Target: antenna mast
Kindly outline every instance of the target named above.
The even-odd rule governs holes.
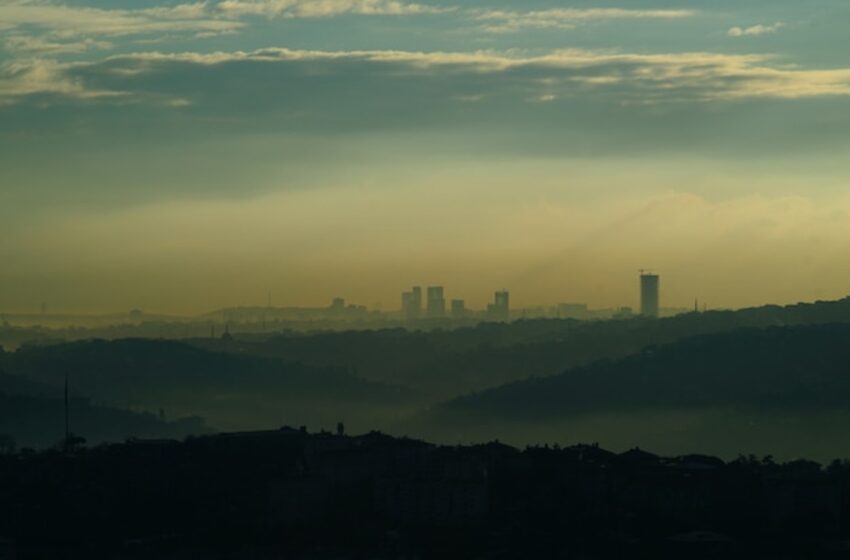
[[[64,409],[65,431],[65,438],[66,446],[70,441],[70,435],[69,412],[69,385],[68,374],[66,370],[64,380]]]

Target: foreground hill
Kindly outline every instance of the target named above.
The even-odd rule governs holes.
[[[55,451],[0,456],[0,545],[8,558],[238,558],[269,559],[391,558],[452,559],[488,558],[677,559],[845,559],[850,530],[850,464],[833,461],[827,469],[811,461],[780,462],[749,457],[727,462],[707,455],[661,456],[639,449],[616,454],[597,446],[533,447],[521,451],[495,442],[477,446],[437,446],[421,440],[391,437],[377,432],[354,436],[315,433],[285,427],[277,430],[218,434],[178,441],[138,441],[62,453]]]
[[[805,453],[820,457],[827,453],[850,455],[850,443],[843,428],[850,417],[850,324],[742,330],[688,338],[663,346],[649,348],[631,357],[574,369],[557,376],[524,380],[449,401],[426,414],[423,429],[447,438],[477,438],[499,433],[524,441],[550,438],[570,441],[575,437],[595,439],[616,445],[650,445],[665,451],[683,451],[683,446],[698,447],[726,455],[746,449],[795,455]]]
[[[331,427],[340,419],[374,421],[399,403],[411,399],[410,392],[357,378],[341,368],[317,368],[275,359],[209,351],[175,341],[136,339],[110,341],[95,340],[45,346],[24,347],[15,352],[0,355],[0,366],[9,373],[54,389],[62,387],[67,373],[73,394],[89,397],[95,401],[132,409],[164,409],[169,416],[202,416],[215,426],[233,429],[294,423],[310,423]]]

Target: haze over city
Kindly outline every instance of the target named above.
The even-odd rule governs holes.
[[[842,297],[850,284],[850,200],[847,196],[850,74],[845,56],[847,4],[838,0],[804,4],[789,1],[717,2],[642,0],[625,6],[580,2],[393,2],[381,0],[208,2],[15,0],[0,7],[0,310],[28,313],[47,300],[54,311],[109,312],[137,307],[167,313],[196,313],[227,306],[265,303],[270,289],[277,305],[323,305],[334,295],[386,308],[397,305],[399,289],[416,283],[449,285],[481,308],[496,288],[510,287],[517,307],[579,300],[597,307],[636,305],[633,276],[640,267],[664,271],[667,304],[688,308],[695,296],[724,308]]]

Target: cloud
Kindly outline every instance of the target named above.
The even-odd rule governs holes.
[[[53,40],[43,37],[23,35],[11,35],[5,39],[4,43],[7,50],[19,53],[42,55],[71,54],[77,54],[92,50],[104,50],[111,49],[113,45],[111,42],[89,38],[73,41],[63,41]]]
[[[36,59],[24,62],[16,62],[8,63],[0,67],[0,106],[13,103],[21,98],[37,95],[51,94],[66,98],[79,99],[91,99],[99,97],[115,97],[123,95],[123,92],[92,89],[84,85],[84,80],[71,76],[68,70],[68,66],[49,60]]]
[[[238,19],[249,16],[257,16],[289,18],[309,18],[328,17],[346,14],[371,15],[409,15],[445,12],[453,9],[392,0],[207,0],[190,3],[135,9],[108,9],[68,5],[49,0],[12,0],[6,3],[0,2],[0,33],[7,35],[4,41],[6,48],[13,52],[36,54],[78,54],[89,50],[111,48],[111,43],[101,39],[137,35],[157,36],[154,40],[182,35],[186,38],[202,39],[216,36],[233,34],[245,28],[247,24]]]
[[[474,14],[475,19],[484,22],[486,31],[494,33],[506,33],[515,32],[526,29],[567,29],[572,28],[581,23],[596,21],[631,19],[679,19],[693,16],[695,12],[691,10],[646,10],[615,8],[597,8],[585,9],[565,8],[522,12],[505,10],[481,10]]]
[[[778,22],[772,25],[766,25],[760,24],[747,27],[732,27],[727,31],[727,35],[731,37],[736,37],[757,36],[774,33],[783,27],[784,27],[784,23]]]
[[[393,0],[236,0],[206,1],[140,9],[109,9],[75,6],[44,0],[14,0],[0,5],[0,31],[29,26],[70,36],[83,35],[127,35],[166,32],[192,31],[201,33],[224,32],[240,29],[245,25],[233,20],[243,16],[255,16],[299,18],[327,17],[347,14],[370,15],[410,15],[447,12],[455,9]]]
[[[368,15],[414,15],[446,12],[454,9],[392,0],[223,0],[216,5],[217,11],[230,17],[255,16],[291,18],[305,18],[328,17],[347,14]]]
[[[110,56],[99,60],[61,63],[38,60],[0,68],[0,103],[21,107],[1,115],[0,133],[22,127],[61,128],[62,119],[89,119],[111,128],[112,107],[133,105],[148,128],[175,126],[174,113],[180,113],[184,129],[207,130],[215,123],[253,131],[332,132],[422,128],[508,126],[513,129],[537,127],[554,141],[562,129],[584,130],[584,149],[612,150],[619,146],[640,146],[637,136],[654,135],[652,145],[691,145],[709,142],[698,132],[710,122],[712,131],[727,117],[735,128],[743,103],[760,103],[769,113],[772,101],[800,99],[800,110],[780,119],[787,130],[793,127],[789,118],[815,108],[802,100],[834,103],[839,115],[850,92],[850,68],[814,70],[779,64],[767,56],[706,53],[643,54],[585,50],[567,50],[535,55],[506,52],[329,51],[270,48],[251,51],[185,52],[177,53],[147,52]],[[846,137],[844,120],[832,118],[823,130],[824,138]],[[769,139],[770,146],[794,139],[794,134]],[[67,107],[43,116],[45,106]],[[824,112],[805,114],[821,123]],[[815,126],[799,120],[798,127]]]
[[[222,32],[239,29],[243,24],[209,16],[207,2],[133,10],[123,9],[107,9],[73,6],[38,0],[14,0],[9,3],[0,4],[0,20],[6,29],[35,28],[48,33],[54,38],[65,38],[85,36],[119,36],[171,32]]]
[[[453,92],[459,95],[478,95],[489,91],[512,90],[536,97],[573,99],[589,89],[618,94],[622,101],[636,102],[671,101],[706,101],[755,97],[792,98],[850,95],[850,68],[811,70],[799,67],[771,65],[768,56],[707,53],[703,52],[651,54],[580,50],[562,50],[534,56],[523,56],[493,51],[458,52],[372,51],[319,51],[270,48],[248,52],[180,53],[139,53],[108,58],[104,63],[128,71],[156,71],[157,67],[168,64],[217,65],[228,63],[280,63],[291,71],[294,65],[303,67],[307,79],[308,67],[321,68],[327,73],[347,74],[346,66],[368,65],[376,78],[395,82],[442,76],[444,87],[451,88],[452,80],[486,82],[486,88],[478,92]]]

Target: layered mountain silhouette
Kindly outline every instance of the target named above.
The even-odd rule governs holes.
[[[507,417],[540,417],[577,415],[606,410],[637,410],[660,407],[749,406],[765,408],[808,409],[850,408],[850,325],[838,324],[806,327],[777,327],[761,330],[750,329],[688,338],[663,346],[653,346],[625,359],[598,363],[549,377],[528,379],[453,400],[442,406],[447,410],[490,412]]]
[[[559,375],[524,380],[450,400],[420,417],[426,428],[447,438],[464,439],[499,434],[517,439],[550,438],[572,441],[590,438],[619,445],[649,444],[666,449],[703,449],[725,455],[762,449],[790,454],[806,452],[819,457],[828,451],[850,455],[850,446],[843,429],[850,416],[850,324],[837,324],[741,330],[686,338],[666,345],[648,347],[633,356],[569,370]]]
[[[353,416],[359,411],[380,413],[384,407],[393,407],[412,398],[410,391],[360,379],[341,367],[313,367],[277,359],[204,350],[178,341],[141,339],[123,339],[114,341],[94,340],[44,346],[29,346],[1,356],[0,366],[21,383],[30,382],[55,391],[62,387],[67,376],[73,394],[88,397],[95,402],[137,410],[164,410],[169,417],[201,416],[216,427],[238,429],[260,425],[305,422],[331,427],[340,419]],[[24,388],[23,394],[34,392]]]
[[[615,449],[646,443],[668,453],[711,451],[722,455],[779,448],[788,455],[804,445],[810,456],[821,457],[815,442],[833,446],[832,455],[841,454],[844,422],[850,421],[850,298],[839,301],[686,314],[662,320],[638,319],[607,321],[531,320],[447,330],[386,329],[369,331],[257,334],[181,340],[151,339],[82,340],[24,345],[14,352],[0,352],[0,391],[10,396],[57,400],[68,377],[72,396],[96,406],[146,413],[169,420],[202,417],[211,428],[233,430],[306,425],[313,429],[332,428],[341,420],[352,429],[379,429],[454,443],[502,438],[518,445],[556,441],[567,443],[599,440]]]

